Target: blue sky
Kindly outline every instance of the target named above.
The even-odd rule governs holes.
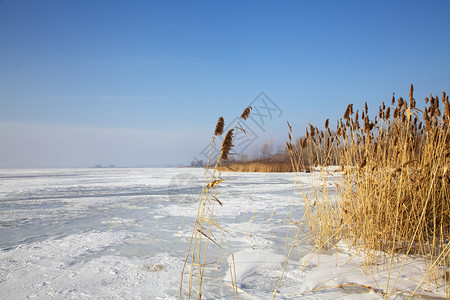
[[[88,167],[96,164],[126,166],[188,164],[209,142],[217,117],[224,116],[226,122],[235,118],[263,90],[282,111],[282,115],[272,118],[263,131],[258,132],[258,143],[269,141],[282,144],[287,134],[286,119],[292,124],[298,135],[303,134],[307,123],[322,124],[327,117],[334,121],[342,115],[349,102],[360,108],[366,100],[374,113],[381,101],[389,101],[393,92],[407,98],[410,83],[414,84],[417,103],[423,107],[423,98],[431,93],[440,95],[443,90],[450,92],[450,27],[448,23],[449,1],[81,1],[42,1],[2,0],[0,8],[0,167]]]

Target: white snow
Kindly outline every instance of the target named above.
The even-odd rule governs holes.
[[[69,299],[178,299],[181,271],[187,251],[198,200],[205,173],[202,169],[40,169],[36,170],[0,170],[0,290],[2,299]],[[239,288],[239,299],[271,299],[281,277],[276,299],[383,299],[382,293],[386,290],[388,274],[382,265],[374,269],[373,277],[362,266],[362,257],[348,251],[343,247],[336,253],[313,254],[313,246],[300,238],[293,250],[284,272],[285,263],[296,228],[287,221],[291,212],[296,219],[301,219],[303,209],[298,192],[293,199],[294,188],[302,185],[307,193],[311,186],[323,184],[323,177],[309,174],[225,173],[221,178],[229,178],[219,186],[218,196],[224,207],[215,207],[215,219],[228,233],[223,241],[223,259],[211,276],[215,280],[205,281],[203,299],[233,299],[234,295],[229,268],[234,256],[237,283]],[[424,263],[419,259],[408,259],[397,281],[394,297],[401,299],[414,289],[423,274]],[[437,290],[430,284],[424,296],[446,297],[441,287]],[[339,174],[331,172],[327,175],[327,183],[337,181]],[[393,264],[394,271],[399,268],[401,261]]]

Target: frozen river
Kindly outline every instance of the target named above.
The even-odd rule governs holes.
[[[178,299],[182,266],[187,252],[205,171],[201,169],[36,169],[32,170],[0,170],[0,299]],[[304,211],[301,197],[313,194],[312,186],[321,186],[321,179],[308,174],[276,173],[229,173],[221,176],[228,179],[220,184],[217,196],[223,205],[215,208],[215,219],[227,233],[221,242],[222,250],[215,268],[208,269],[202,290],[204,299],[234,299],[235,291],[230,286],[229,264],[232,253],[236,261],[236,279],[240,288],[239,299],[271,299],[283,270],[288,252],[286,237],[289,228],[289,246],[296,231],[294,226],[289,227],[289,214],[296,220],[300,220]],[[294,247],[275,299],[383,299],[383,294],[379,292],[389,284],[388,278],[391,273],[381,267],[375,275],[376,283],[363,267],[363,257],[343,249],[306,260],[313,248],[301,235]],[[412,292],[423,275],[424,264],[414,259],[404,264],[393,298],[407,300],[407,291]],[[303,193],[293,198],[294,181]],[[430,288],[431,296],[446,297],[441,288],[438,293]],[[334,181],[340,175],[330,175],[328,180]],[[305,265],[301,269],[300,254]],[[393,270],[401,264],[394,264]]]
[[[198,200],[205,171],[201,169],[36,169],[32,170],[0,170],[0,267],[0,289],[5,299],[34,298],[129,298],[162,299],[178,297],[181,267],[185,256]],[[288,215],[291,203],[294,178],[292,174],[241,174],[227,173],[229,179],[220,185],[219,194],[223,207],[216,210],[219,222],[231,233],[223,245],[229,253],[253,247],[263,248],[272,252],[278,252],[284,250],[283,221]],[[259,293],[270,293],[276,283],[276,273],[272,277],[249,287],[249,292],[253,289]],[[209,296],[213,298],[226,297],[234,293],[230,287],[213,284]]]

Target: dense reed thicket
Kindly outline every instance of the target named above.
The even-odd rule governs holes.
[[[328,119],[322,131],[311,124],[304,138],[294,142],[291,127],[287,145],[294,170],[300,171],[305,168],[304,164],[332,165],[338,162],[344,171],[339,184],[331,186],[325,182],[315,194],[315,199],[305,199],[305,220],[308,234],[319,248],[334,248],[340,240],[357,251],[364,254],[367,266],[372,267],[387,261],[390,267],[395,259],[406,261],[408,256],[417,255],[424,258],[428,267],[424,274],[423,282],[419,283],[416,292],[420,294],[425,287],[431,284],[445,286],[448,298],[450,296],[449,281],[450,251],[450,133],[448,128],[450,113],[448,96],[443,92],[441,99],[436,95],[425,99],[426,105],[424,109],[417,108],[411,85],[408,101],[393,96],[390,106],[382,103],[376,116],[371,117],[366,103],[364,109],[354,111],[353,104],[348,106],[342,119],[338,120],[335,132],[331,132]],[[397,278],[394,277],[385,289],[387,298],[393,290]],[[305,161],[305,152],[314,157],[314,161]]]
[[[265,160],[239,161],[230,162],[219,167],[219,171],[243,172],[292,172],[293,170],[292,165],[290,161],[280,161],[267,159]]]

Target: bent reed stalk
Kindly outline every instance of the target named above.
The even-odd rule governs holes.
[[[367,103],[361,111],[354,112],[352,103],[348,105],[343,117],[338,120],[335,132],[330,131],[328,118],[322,131],[310,124],[306,132],[306,137],[297,141],[292,140],[292,129],[290,125],[287,145],[293,169],[299,173],[309,164],[319,166],[341,165],[342,175],[338,184],[326,183],[326,168],[321,168],[323,184],[313,194],[313,198],[304,197],[305,207],[304,218],[308,235],[318,249],[337,249],[338,242],[344,242],[347,246],[364,255],[366,267],[370,270],[380,264],[390,269],[395,261],[401,262],[403,266],[409,256],[422,257],[428,267],[424,272],[424,278],[413,293],[421,294],[427,289],[442,287],[450,299],[449,273],[450,259],[450,135],[448,127],[450,116],[450,106],[448,96],[444,91],[440,100],[436,95],[425,99],[426,107],[422,110],[417,108],[411,84],[408,102],[401,98],[396,99],[394,94],[390,107],[383,102],[374,118],[370,118]],[[389,280],[384,289],[384,298],[389,298],[401,273],[393,274],[389,272]],[[333,199],[332,194],[337,195],[337,200]]]
[[[185,276],[188,276],[187,296],[189,300],[192,294],[196,293],[198,299],[202,299],[202,286],[207,268],[216,268],[220,261],[219,256],[221,249],[221,240],[225,235],[226,231],[222,229],[215,219],[214,214],[216,203],[221,206],[224,204],[217,198],[218,186],[227,178],[221,178],[222,173],[219,170],[220,166],[227,161],[233,146],[233,135],[235,130],[243,130],[239,120],[246,120],[248,117],[252,108],[250,105],[243,112],[233,128],[228,131],[222,143],[220,153],[215,162],[211,161],[212,151],[217,136],[223,135],[224,125],[224,121],[223,116],[219,118],[214,131],[204,178],[203,186],[191,235],[188,249],[182,270],[181,277],[179,295],[181,300],[183,295],[183,284]],[[236,291],[236,299],[238,287],[234,279],[232,286]],[[216,253],[215,257],[210,254],[212,251]],[[197,286],[196,292],[194,285],[196,280]],[[233,275],[232,270],[230,265],[230,274]],[[187,275],[185,272],[187,267],[189,268]],[[212,162],[215,166],[210,168]],[[210,169],[213,171],[208,175]]]

